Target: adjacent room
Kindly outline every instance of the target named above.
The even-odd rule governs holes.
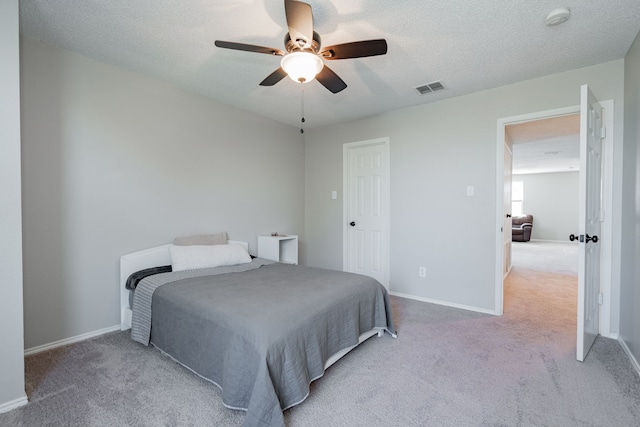
[[[509,141],[513,152],[511,170],[511,194],[512,236],[509,272],[505,279],[505,312],[519,309],[517,301],[526,300],[529,305],[553,321],[543,323],[557,332],[563,329],[567,343],[572,343],[576,333],[578,278],[578,241],[570,241],[569,236],[577,230],[579,223],[580,114],[567,114],[554,117],[507,125],[505,129],[505,136]]]
[[[322,0],[110,2],[10,0],[0,4],[0,220],[3,232],[0,313],[0,425],[182,425],[307,426],[330,425],[487,425],[628,426],[640,425],[640,291],[638,207],[640,203],[640,3],[634,0],[595,2],[420,1],[380,2]]]

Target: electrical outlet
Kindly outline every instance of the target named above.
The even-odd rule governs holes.
[[[426,277],[426,268],[424,267],[419,267],[419,277]]]

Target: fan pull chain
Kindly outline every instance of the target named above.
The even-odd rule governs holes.
[[[301,124],[300,133],[302,134],[304,133],[304,129],[303,127],[305,122],[304,111],[304,88],[302,80],[301,83]]]

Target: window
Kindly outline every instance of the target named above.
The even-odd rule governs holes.
[[[524,200],[523,181],[513,181],[512,184],[512,216],[523,216],[523,198]]]

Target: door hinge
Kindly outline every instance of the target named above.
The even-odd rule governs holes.
[[[599,293],[598,296],[598,304],[602,305],[603,303],[603,293]]]
[[[606,138],[606,127],[601,127],[600,132],[600,139],[602,139]]]

